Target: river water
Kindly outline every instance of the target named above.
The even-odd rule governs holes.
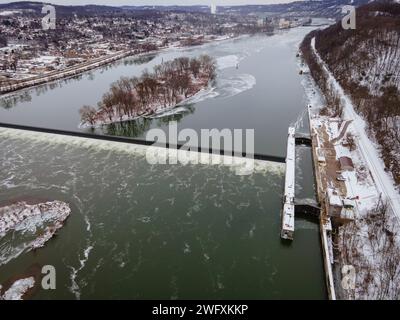
[[[259,165],[251,176],[237,176],[229,167],[200,165],[172,166],[149,165],[143,154],[132,146],[103,142],[0,129],[0,205],[21,199],[47,200],[54,199],[68,202],[72,209],[71,217],[56,238],[36,252],[19,252],[18,239],[0,242],[0,260],[6,256],[11,261],[0,266],[0,284],[34,266],[55,265],[57,272],[57,290],[51,291],[37,290],[33,298],[40,299],[140,298],[269,299],[309,298],[324,299],[326,295],[318,227],[313,221],[297,219],[295,241],[288,245],[279,239],[281,201],[285,167],[267,162]],[[97,134],[113,134],[144,138],[147,130],[156,127],[165,128],[169,120],[178,120],[178,128],[208,129],[255,129],[255,152],[285,156],[287,127],[292,123],[304,128],[300,116],[306,105],[295,56],[299,42],[313,28],[298,28],[269,37],[258,36],[216,43],[190,49],[167,51],[142,59],[130,58],[72,79],[31,89],[1,100],[0,121],[5,122],[78,131],[80,107],[85,104],[96,105],[111,83],[121,76],[138,75],[143,70],[181,55],[192,56],[207,53],[217,59],[219,68],[215,86],[172,114],[156,119],[140,120],[95,130]],[[302,197],[313,197],[313,187],[309,150],[299,149],[297,193]]]
[[[143,138],[149,129],[155,127],[166,128],[168,122],[172,120],[179,121],[178,129],[190,128],[199,131],[203,129],[255,129],[255,147],[257,153],[284,156],[286,151],[286,136],[288,126],[294,123],[305,105],[303,88],[300,83],[299,71],[296,60],[297,44],[313,27],[295,29],[269,37],[259,36],[215,43],[189,49],[171,50],[139,59],[131,57],[72,79],[41,86],[0,99],[0,118],[3,122],[74,131],[80,131],[79,126],[80,120],[79,109],[84,105],[96,106],[104,93],[108,91],[110,84],[123,76],[140,75],[145,69],[150,70],[156,65],[179,56],[197,57],[202,54],[208,54],[216,59],[219,67],[217,80],[212,89],[195,97],[191,103],[176,109],[174,115],[157,119],[138,120],[118,125],[107,126],[96,130],[97,133]],[[91,129],[81,129],[90,133]]]

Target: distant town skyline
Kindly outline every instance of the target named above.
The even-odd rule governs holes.
[[[294,2],[294,0],[214,0],[216,1],[210,0],[203,1],[201,0],[140,0],[136,1],[128,0],[118,0],[114,1],[108,0],[52,0],[48,1],[37,1],[39,2],[43,2],[55,4],[66,5],[85,5],[89,4],[108,5],[112,6],[129,5],[135,6],[136,5],[203,5],[209,5],[214,4],[218,6],[225,5],[235,5],[268,4],[272,4]],[[0,4],[10,3],[15,1],[4,0],[0,0]]]

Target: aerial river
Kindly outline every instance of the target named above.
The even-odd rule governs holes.
[[[149,165],[140,149],[117,143],[0,129],[0,206],[19,200],[34,202],[57,199],[69,203],[72,209],[71,216],[56,238],[49,241],[45,248],[32,252],[20,252],[21,244],[17,235],[0,240],[0,284],[19,276],[36,266],[53,265],[57,272],[57,289],[48,291],[37,288],[32,299],[148,298],[175,299],[276,299],[305,298],[326,299],[318,226],[315,222],[299,218],[296,222],[295,242],[288,244],[280,241],[280,215],[284,175],[284,165],[262,162],[251,176],[237,176],[229,167],[205,165]],[[131,57],[72,79],[34,88],[3,97],[0,102],[0,122],[109,135],[120,135],[143,139],[150,128],[166,128],[169,121],[177,120],[179,129],[255,129],[255,152],[279,156],[285,155],[288,126],[292,124],[303,130],[307,126],[301,118],[306,102],[296,57],[297,48],[302,39],[314,27],[302,27],[279,33],[273,36],[257,36],[225,41],[188,49],[174,49],[139,58]],[[213,88],[195,97],[190,103],[158,118],[133,121],[92,130],[79,128],[79,109],[84,105],[96,105],[111,84],[122,76],[140,75],[142,71],[162,62],[181,56],[195,57],[207,53],[218,61],[218,75]],[[298,149],[297,191],[300,197],[313,197],[313,186],[309,149]]]

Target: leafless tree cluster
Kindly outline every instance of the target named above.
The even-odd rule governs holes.
[[[351,290],[347,292],[349,299],[400,299],[400,251],[398,235],[391,227],[397,223],[387,204],[381,200],[378,205],[367,213],[365,217],[356,221],[340,227],[340,245],[341,263],[344,265],[351,265],[355,267],[356,271],[356,285],[355,290]]]
[[[346,142],[348,146],[350,151],[352,151],[356,150],[356,144],[355,139],[352,133],[350,132],[349,131],[346,135]]]
[[[196,93],[207,85],[209,81],[215,78],[216,67],[215,62],[210,56],[204,55],[197,59],[195,58],[180,57],[172,61],[165,62],[154,67],[154,72],[152,73],[145,71],[140,78],[135,77],[129,78],[124,77],[112,84],[110,90],[104,95],[102,100],[98,105],[98,109],[90,106],[84,106],[80,111],[82,122],[93,125],[99,121],[102,122],[106,121],[113,122],[117,117],[121,122],[126,115],[130,118],[146,114],[152,114],[156,109],[161,107],[165,108],[174,106],[186,98]]]
[[[324,116],[335,117],[341,117],[343,113],[343,107],[341,104],[340,98],[336,95],[333,89],[328,84],[328,80],[326,74],[318,62],[316,57],[311,47],[311,39],[315,37],[318,33],[317,31],[313,31],[306,36],[301,45],[300,48],[304,62],[308,65],[311,75],[318,86],[324,94],[326,105],[325,107],[321,109],[320,114]]]

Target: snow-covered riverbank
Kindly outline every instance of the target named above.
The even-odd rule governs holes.
[[[335,287],[339,299],[395,299],[399,298],[400,268],[400,227],[398,219],[399,209],[398,205],[399,197],[391,176],[385,171],[383,162],[379,156],[379,149],[368,137],[363,119],[356,113],[351,100],[331,73],[315,48],[314,38],[311,42],[311,49],[327,81],[328,86],[339,98],[344,110],[343,117],[329,113],[331,106],[326,104],[323,93],[319,89],[309,73],[304,74],[302,80],[308,102],[311,106],[311,134],[317,138],[318,174],[322,183],[322,193],[326,195],[326,212],[328,219],[332,220],[334,238],[330,246],[331,263],[334,269]],[[349,273],[343,273],[344,267],[354,270],[353,278],[349,278]],[[344,286],[342,280],[346,278],[350,280]]]
[[[315,38],[313,38],[311,42],[312,49],[319,63],[325,72],[328,78],[328,82],[339,97],[344,109],[344,115],[343,120],[348,120],[352,121],[350,126],[356,137],[356,141],[360,151],[369,168],[378,189],[400,221],[400,195],[395,185],[393,178],[390,173],[386,172],[384,163],[380,156],[380,152],[378,146],[369,137],[366,131],[366,122],[356,113],[355,108],[351,100],[344,91],[342,87],[334,77],[318,53],[315,47]]]
[[[97,120],[92,124],[86,122],[82,122],[79,124],[79,128],[99,128],[105,125],[109,125],[115,123],[121,123],[136,120],[142,118],[157,118],[165,115],[171,113],[175,113],[180,111],[178,108],[183,105],[191,103],[195,101],[196,97],[206,96],[212,93],[214,89],[212,86],[208,85],[202,87],[197,91],[195,93],[191,94],[186,97],[182,96],[179,97],[179,102],[175,104],[171,104],[163,105],[159,103],[153,103],[148,106],[144,112],[140,114],[130,115],[125,114],[121,116],[114,114],[110,118],[102,117]]]

